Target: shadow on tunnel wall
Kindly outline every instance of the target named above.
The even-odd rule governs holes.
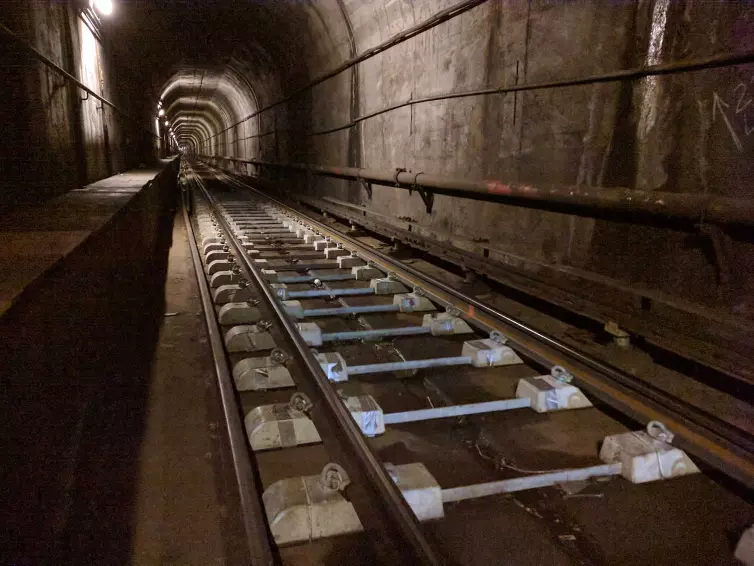
[[[128,564],[139,449],[143,433],[151,363],[164,313],[164,289],[176,196],[177,159],[100,230],[25,292],[19,300],[0,320],[0,348],[2,431],[2,465],[0,469],[0,564]]]

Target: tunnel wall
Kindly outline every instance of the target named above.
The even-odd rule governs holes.
[[[619,70],[752,49],[754,33],[749,7],[717,1],[676,3],[660,0],[610,3],[490,0],[355,66],[254,119],[251,134],[276,129],[277,134],[260,137],[254,146],[231,152],[220,147],[206,154],[288,162],[303,162],[434,173],[457,178],[494,179],[535,184],[607,186],[752,198],[751,135],[754,107],[749,102],[754,65],[746,65],[628,81],[459,98],[405,106],[334,133],[316,134],[396,103],[435,94],[577,78]],[[658,226],[437,196],[430,215],[418,194],[388,187],[376,187],[371,200],[356,183],[323,178],[307,183],[301,174],[282,175],[291,189],[359,204],[379,213],[416,222],[419,232],[505,263],[520,260],[566,268],[579,275],[605,277],[619,285],[658,292],[729,314],[752,315],[754,247],[749,236],[732,229],[719,237]],[[321,1],[284,4],[279,17],[295,24],[306,77],[313,78],[455,4],[447,1],[406,2]],[[257,172],[248,165],[235,164],[237,171]],[[248,81],[263,95],[266,84]],[[743,269],[748,277],[735,277],[736,269]]]
[[[24,204],[42,201],[88,183],[137,166],[154,159],[153,142],[142,126],[124,118],[110,107],[84,92],[35,58],[4,34],[0,34],[0,67],[4,74],[2,83],[3,103],[0,107],[0,121],[3,125],[3,134],[0,138],[0,161],[4,185],[0,191],[0,212]],[[99,36],[83,21],[77,2],[13,2],[4,4],[0,12],[5,25],[87,86],[129,114],[133,109],[130,94],[134,81],[127,80],[108,45],[105,34]]]

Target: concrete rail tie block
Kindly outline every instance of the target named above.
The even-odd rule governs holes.
[[[233,377],[238,391],[260,391],[293,387],[295,384],[289,371],[284,364],[276,360],[273,352],[270,356],[245,358],[236,363],[233,369]]]
[[[376,295],[383,295],[405,293],[409,291],[401,282],[389,277],[371,279],[370,286]]]
[[[232,302],[248,302],[255,299],[255,294],[252,287],[242,281],[237,284],[223,285],[212,291],[213,295],[213,300],[215,304],[224,304]]]
[[[461,355],[471,357],[473,367],[486,367],[510,365],[522,364],[524,362],[513,349],[500,342],[493,339],[483,339],[464,342]]]
[[[248,302],[231,302],[223,305],[218,312],[218,322],[222,325],[232,325],[253,324],[261,320],[261,313],[259,309]]]
[[[287,478],[274,483],[264,491],[263,500],[268,521],[276,543],[282,545],[363,531],[363,527],[352,505],[339,491],[328,487],[321,475]],[[423,464],[412,463],[401,465],[384,464],[388,471],[417,518],[422,521],[437,519],[444,517],[441,488]]]
[[[432,336],[440,336],[473,333],[472,329],[463,319],[448,312],[442,313],[430,313],[423,316],[422,326],[429,328]]]
[[[322,442],[312,420],[305,413],[295,410],[288,404],[273,404],[259,406],[251,410],[245,418],[245,426],[251,448],[255,451],[261,451]]]
[[[230,328],[225,336],[225,343],[227,352],[253,352],[276,349],[276,345],[270,333],[256,325],[240,325]]]
[[[559,367],[555,366],[551,375],[529,377],[519,380],[516,391],[516,397],[530,399],[532,409],[540,413],[562,410],[577,409],[591,407],[591,403],[581,390],[561,378],[558,371]]]
[[[633,483],[643,483],[698,473],[699,469],[684,451],[671,445],[672,435],[662,424],[656,421],[652,421],[647,426],[646,430],[607,436],[603,442],[600,452],[600,459],[607,463],[622,463],[621,475]]]

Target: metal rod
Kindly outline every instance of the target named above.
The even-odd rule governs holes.
[[[407,360],[396,362],[352,366],[348,366],[347,370],[349,375],[356,375],[391,372],[404,370],[423,369],[435,367],[441,367],[465,365],[470,365],[473,359],[469,356],[460,356],[456,357],[436,358],[416,360]]]
[[[323,342],[368,339],[396,336],[408,336],[429,334],[432,330],[428,327],[418,326],[408,326],[410,327],[395,328],[377,329],[357,331],[348,331],[328,333],[324,333],[320,336]]]
[[[622,463],[613,463],[578,469],[564,470],[550,473],[538,474],[516,478],[453,488],[443,489],[442,494],[443,503],[467,500],[494,495],[544,487],[565,482],[585,480],[594,477],[601,477],[621,475]]]
[[[516,205],[549,209],[557,206],[581,210],[590,209],[636,215],[681,218],[694,222],[706,222],[722,224],[735,223],[754,225],[754,200],[719,196],[699,193],[675,193],[640,190],[622,187],[599,187],[552,185],[535,186],[519,183],[507,183],[497,180],[470,180],[466,178],[455,178],[421,172],[398,172],[394,169],[367,169],[309,164],[288,164],[250,159],[220,158],[249,163],[264,167],[304,172],[313,175],[355,180],[361,180],[379,185],[409,189],[421,188],[441,194]]]
[[[287,284],[312,282],[317,279],[323,281],[337,281],[356,280],[356,276],[350,273],[345,274],[310,275],[284,276],[278,277],[278,282]]]
[[[302,291],[288,291],[286,294],[289,299],[303,298],[310,298],[336,296],[358,296],[373,295],[375,290],[370,287],[363,287],[361,288],[327,289],[314,289]]]
[[[521,408],[526,408],[531,406],[531,402],[529,398],[515,398],[481,403],[439,407],[435,408],[395,413],[384,414],[384,424],[396,424],[429,420],[443,418],[448,418],[466,416],[476,414],[504,411]],[[348,369],[349,375],[351,374],[351,368]]]
[[[211,347],[216,375],[235,474],[246,538],[246,545],[250,554],[251,564],[268,565],[276,564],[272,554],[266,518],[261,502],[262,498],[256,487],[261,484],[258,476],[251,465],[245,431],[239,415],[235,397],[234,382],[228,367],[223,340],[215,315],[215,309],[206,280],[203,275],[203,268],[196,246],[196,237],[185,206],[182,206],[183,218],[187,233],[190,250]]]
[[[303,314],[304,318],[358,314],[375,313],[400,312],[400,305],[386,304],[383,305],[375,305],[353,306],[312,309],[304,309]]]

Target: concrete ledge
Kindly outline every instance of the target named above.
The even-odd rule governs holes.
[[[177,172],[177,163],[165,161],[162,167],[131,171],[101,180],[38,205],[22,207],[0,218],[0,317],[14,304],[27,289],[31,287],[52,268],[69,256],[89,239],[103,232],[111,221],[133,203],[145,189],[149,189],[161,173]]]
[[[93,531],[83,526],[98,506],[92,500],[120,493],[127,503],[136,458],[140,444],[154,350],[165,313],[164,289],[176,199],[177,160],[162,168],[119,175],[49,201],[46,205],[25,208],[0,220],[0,293],[4,306],[0,321],[0,362],[3,387],[0,408],[4,418],[0,446],[5,465],[0,467],[0,483],[4,488],[0,527],[8,543],[0,551],[0,557],[11,555],[31,564],[71,564],[62,556],[68,543]],[[93,483],[110,487],[101,491],[90,489]]]

